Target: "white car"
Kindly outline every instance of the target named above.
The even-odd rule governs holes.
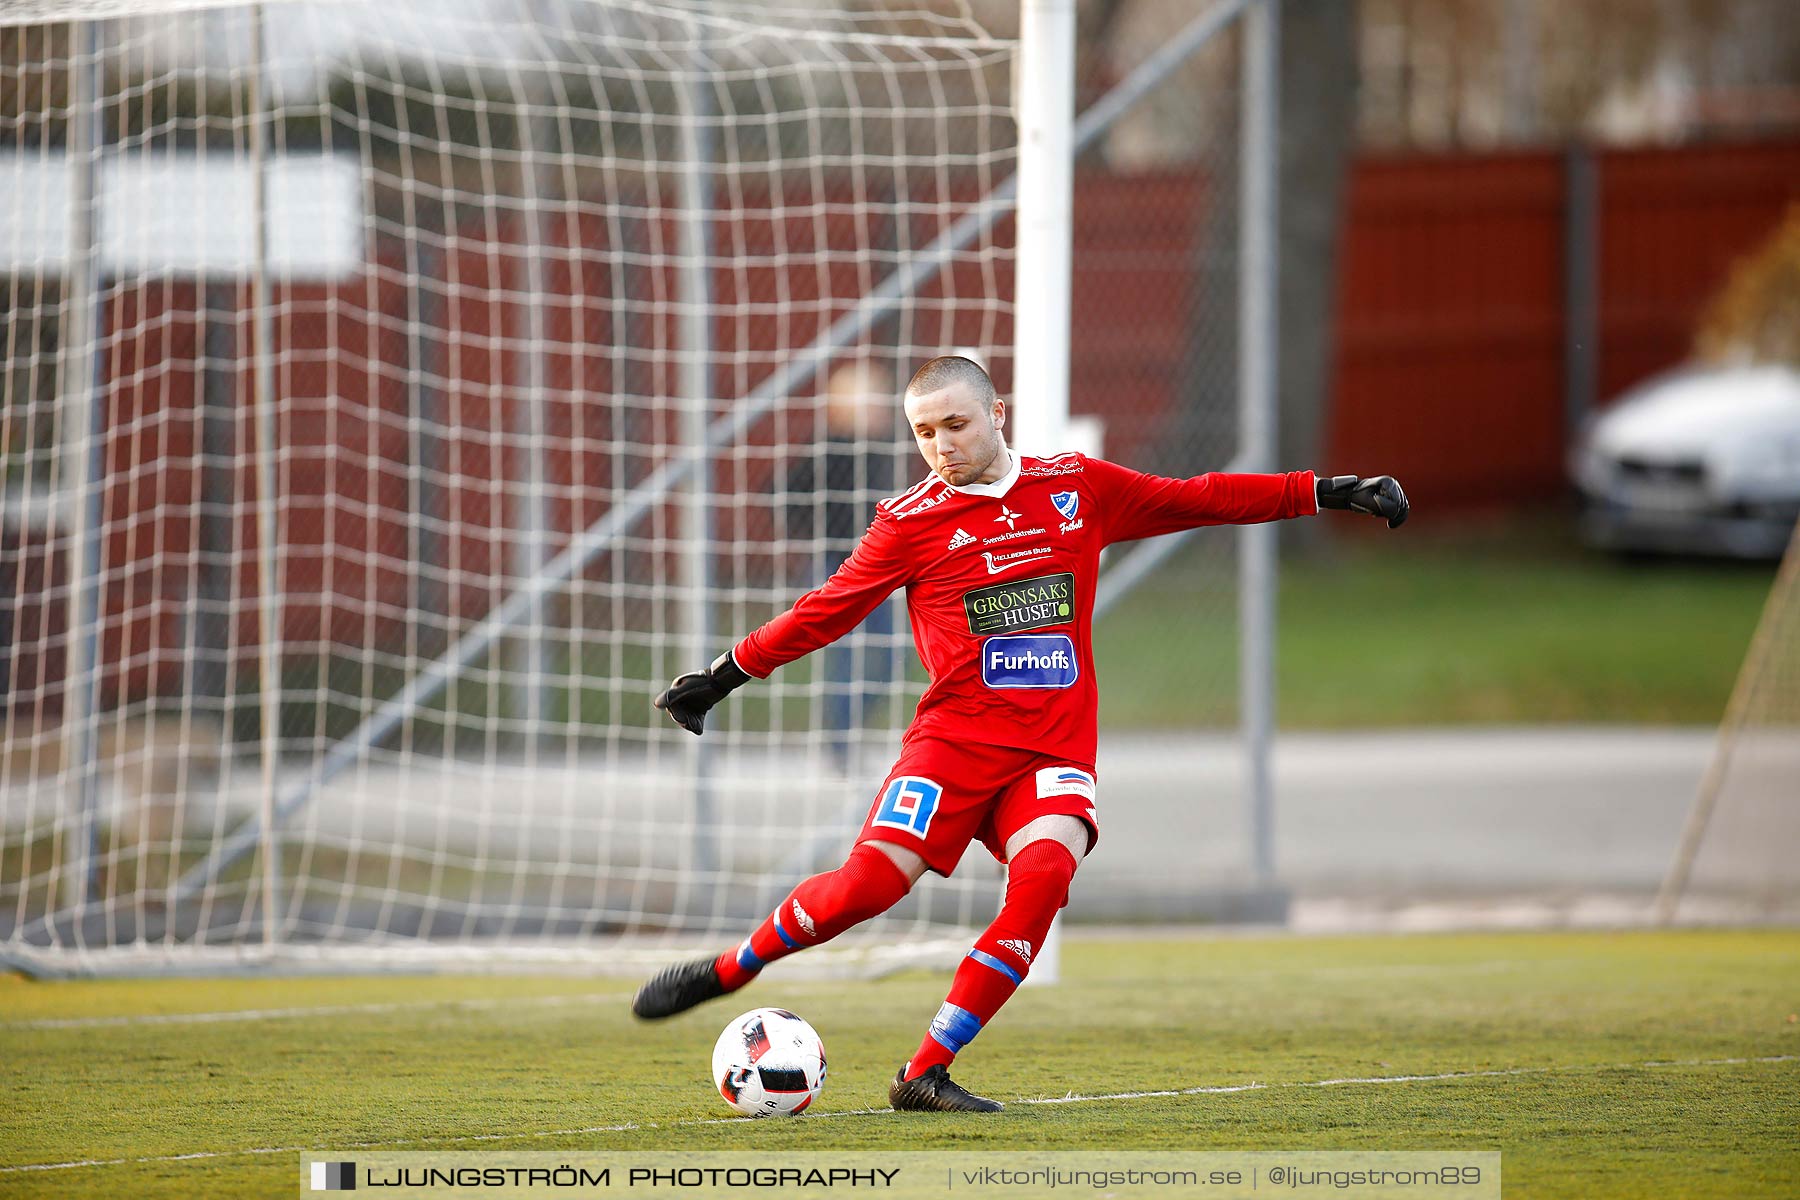
[[[1639,384],[1591,422],[1572,459],[1572,473],[1585,501],[1581,529],[1589,544],[1622,551],[1703,554],[1748,558],[1780,558],[1800,517],[1800,372],[1781,365],[1685,367]]]

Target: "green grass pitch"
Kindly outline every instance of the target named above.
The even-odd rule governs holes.
[[[416,977],[60,982],[0,978],[0,1195],[113,1196],[290,1195],[302,1149],[1040,1148],[1501,1150],[1508,1196],[1794,1196],[1800,1176],[1800,931],[1688,931],[1344,937],[1071,937],[1059,987],[1025,989],[959,1060],[957,1077],[1010,1105],[994,1118],[887,1112],[884,1086],[942,997],[948,977],[920,972],[876,982],[784,983],[779,966],[749,991],[653,1027],[632,1021],[628,981],[557,978]],[[831,1081],[813,1113],[798,1120],[738,1121],[709,1089],[709,1050],[725,1019],[756,1005],[790,1006],[818,1026],[830,1051]]]

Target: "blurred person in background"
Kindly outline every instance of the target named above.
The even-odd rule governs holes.
[[[838,367],[828,378],[825,395],[825,433],[821,453],[803,458],[789,475],[789,492],[820,497],[820,503],[794,508],[800,519],[790,536],[824,539],[823,573],[808,585],[823,583],[847,560],[866,527],[878,499],[898,493],[907,481],[905,460],[911,449],[899,437],[890,371],[866,358]],[[857,733],[877,712],[888,687],[899,671],[901,648],[896,641],[895,602],[889,601],[876,606],[851,637],[841,639],[825,649],[822,673],[825,688],[823,718],[829,752],[836,767],[850,771]]]

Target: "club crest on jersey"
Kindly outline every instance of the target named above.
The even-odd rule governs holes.
[[[959,527],[946,545],[948,550],[954,550],[973,543],[977,539]]]

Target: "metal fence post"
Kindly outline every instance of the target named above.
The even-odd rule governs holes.
[[[1244,92],[1241,133],[1239,375],[1240,455],[1248,471],[1272,471],[1276,455],[1277,386],[1278,174],[1279,0],[1263,0],[1246,10],[1243,40]],[[1271,759],[1274,714],[1275,605],[1277,564],[1275,526],[1269,524],[1244,526],[1240,532],[1240,694],[1254,874],[1258,885],[1271,883],[1275,875]]]

